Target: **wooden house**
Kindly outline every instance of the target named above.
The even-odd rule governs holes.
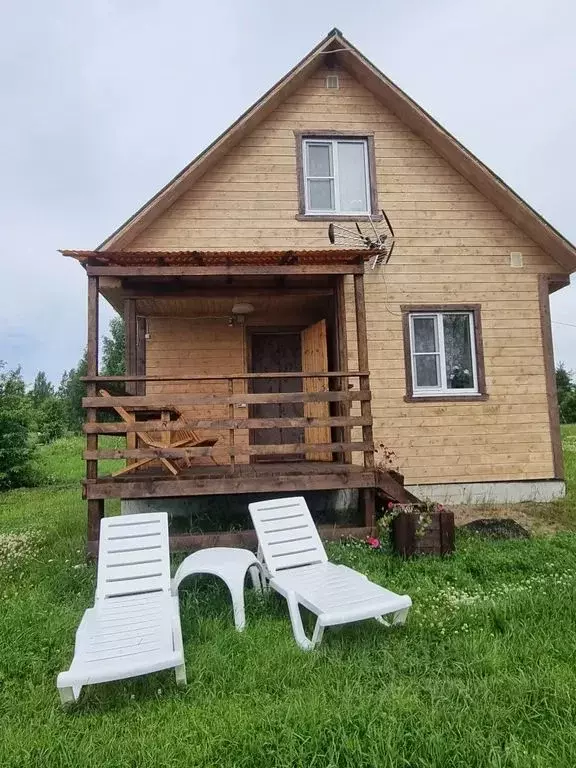
[[[382,487],[391,498],[427,497],[445,501],[549,499],[564,493],[548,295],[567,284],[576,264],[575,248],[334,29],[315,49],[167,185],[94,251],[62,251],[82,263],[88,277],[88,353],[85,496],[89,509],[89,540],[94,547],[105,499],[156,499],[256,492],[361,489],[367,530],[373,526],[375,488]],[[98,298],[101,294],[125,317],[127,338],[126,375],[116,382],[98,375]],[[396,233],[391,261],[374,266],[373,251],[353,242],[330,244],[326,228],[334,222],[346,229],[380,227],[384,208]],[[97,461],[112,457],[134,462],[158,460],[117,476],[101,476]],[[216,444],[174,444],[173,436],[184,428]],[[126,434],[126,449],[106,449],[97,443],[100,435]],[[112,406],[129,410],[133,422],[102,419]],[[179,543],[195,547],[207,540],[191,535]],[[112,397],[99,394],[108,385]]]

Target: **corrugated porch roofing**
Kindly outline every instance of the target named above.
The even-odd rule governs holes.
[[[194,250],[172,251],[104,251],[82,250],[60,250],[64,256],[73,258],[85,265],[114,266],[178,266],[241,265],[328,264],[345,264],[356,263],[367,260],[375,253],[365,248],[329,248],[322,249],[239,251],[206,251]]]

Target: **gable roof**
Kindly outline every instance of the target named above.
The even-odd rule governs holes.
[[[547,253],[569,272],[576,270],[576,247],[571,243],[425,111],[360,53],[342,34],[338,29],[334,29],[303,59],[283,78],[267,92],[221,135],[99,246],[98,251],[120,250],[164,211],[290,95],[331,55],[337,56],[339,65],[343,67],[399,118],[408,127],[419,136]]]

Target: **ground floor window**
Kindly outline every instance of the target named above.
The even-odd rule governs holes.
[[[403,307],[406,362],[407,392],[408,398],[480,396],[485,394],[480,325],[480,307],[456,306],[445,307]]]

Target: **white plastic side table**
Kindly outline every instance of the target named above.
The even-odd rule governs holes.
[[[258,592],[262,592],[262,585],[265,581],[261,565],[252,552],[246,549],[222,547],[215,547],[197,551],[186,557],[178,568],[171,584],[172,594],[177,596],[179,587],[183,580],[193,574],[209,574],[219,577],[226,583],[232,598],[235,626],[238,631],[243,631],[245,623],[244,588],[246,573],[249,572],[254,589]]]

